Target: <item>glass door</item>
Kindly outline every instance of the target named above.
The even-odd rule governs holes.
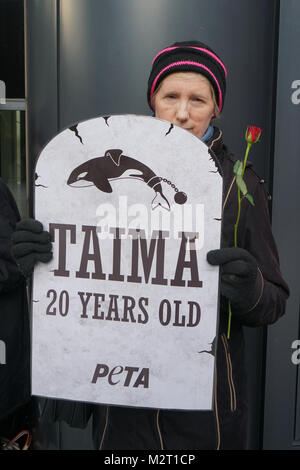
[[[15,198],[20,212],[22,216],[26,216],[26,155],[25,132],[25,103],[19,102],[13,102],[11,100],[0,106],[0,176],[9,187]]]

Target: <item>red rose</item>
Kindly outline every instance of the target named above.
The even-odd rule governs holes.
[[[252,144],[257,143],[261,135],[262,131],[262,129],[258,127],[254,126],[248,126],[246,131],[245,138],[248,143],[248,144]]]

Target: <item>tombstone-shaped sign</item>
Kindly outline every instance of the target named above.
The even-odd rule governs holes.
[[[66,129],[51,140],[42,151],[37,161],[35,187],[35,216],[51,234],[53,245],[53,259],[50,263],[37,265],[34,273],[32,306],[33,312],[32,353],[32,391],[34,395],[105,404],[172,409],[211,409],[214,377],[215,343],[217,324],[219,271],[205,261],[207,251],[220,247],[222,187],[222,180],[217,163],[200,140],[185,130],[151,117],[124,115],[97,118],[85,121]]]

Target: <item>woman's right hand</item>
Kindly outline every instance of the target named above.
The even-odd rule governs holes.
[[[50,261],[53,257],[52,250],[52,246],[49,232],[43,230],[43,226],[41,222],[31,218],[25,218],[17,223],[15,232],[12,235],[12,254],[22,273],[26,278],[32,274],[36,262],[40,261],[45,263]]]

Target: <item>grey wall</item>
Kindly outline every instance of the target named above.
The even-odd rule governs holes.
[[[278,323],[268,328],[265,405],[264,448],[269,449],[299,449],[300,443],[300,389],[298,365],[293,364],[291,358],[296,349],[292,349],[292,343],[300,338],[299,329],[299,276],[300,254],[299,246],[300,232],[299,214],[300,210],[300,194],[299,187],[300,161],[299,157],[300,139],[299,125],[300,121],[300,57],[299,53],[300,33],[300,0],[285,0],[281,2],[278,71],[277,102],[274,171],[273,216],[273,230],[276,237],[281,256],[281,265],[283,273],[291,289],[291,293],[286,314]],[[297,86],[294,81],[299,81]]]
[[[146,101],[147,80],[152,59],[157,51],[175,41],[197,39],[207,43],[217,51],[224,61],[229,71],[228,88],[224,111],[220,120],[226,141],[236,154],[245,155],[244,133],[248,124],[258,125],[264,129],[263,137],[259,145],[255,146],[251,156],[259,173],[270,183],[273,155],[273,96],[275,83],[277,20],[278,2],[274,0],[252,0],[250,7],[247,0],[44,0],[25,0],[26,14],[27,83],[28,97],[28,173],[32,176],[35,160],[42,147],[59,131],[76,122],[98,115],[131,113],[150,114]],[[264,330],[257,329],[246,332],[251,410],[249,429],[249,448],[260,447],[260,428],[263,379],[264,375],[263,344]]]

